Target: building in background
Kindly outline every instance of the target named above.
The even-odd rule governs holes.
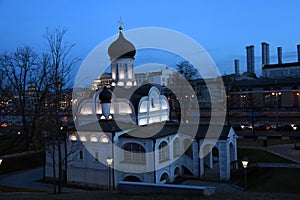
[[[165,66],[159,71],[141,73],[137,73],[135,74],[135,78],[137,82],[137,85],[140,86],[144,84],[145,83],[154,83],[158,84],[162,86],[167,86],[174,83],[174,74],[177,72],[173,69],[167,66]]]
[[[262,68],[262,77],[265,78],[273,79],[280,78],[299,77],[300,77],[300,45],[297,45],[297,52],[298,58],[296,62],[283,63],[282,60],[282,47],[278,47],[277,49],[278,57],[278,63],[272,64],[264,64]]]

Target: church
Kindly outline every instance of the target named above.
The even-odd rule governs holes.
[[[63,167],[69,183],[85,186],[98,187],[105,187],[112,186],[117,189],[119,181],[128,181],[152,183],[171,183],[179,176],[202,178],[211,174],[219,180],[229,181],[233,162],[237,160],[237,136],[230,125],[218,124],[213,125],[197,123],[184,119],[173,120],[170,116],[171,111],[170,100],[162,92],[160,85],[153,83],[146,83],[141,86],[137,86],[134,73],[134,62],[136,51],[135,46],[124,37],[122,25],[120,26],[118,38],[107,48],[111,63],[111,79],[109,83],[93,91],[92,97],[79,102],[78,109],[74,112],[76,127],[76,132],[69,133],[67,140],[67,155],[68,164]],[[46,155],[45,177],[49,179],[53,178],[52,159]],[[208,133],[221,130],[220,136],[216,139],[214,135]],[[213,170],[214,174],[208,172]]]

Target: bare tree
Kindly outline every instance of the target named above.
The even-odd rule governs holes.
[[[26,47],[19,48],[14,52],[10,54],[5,53],[0,56],[0,64],[2,69],[2,73],[4,73],[7,78],[6,83],[9,87],[8,92],[15,109],[14,115],[21,116],[22,122],[22,126],[24,138],[28,147],[30,140],[32,136],[32,118],[30,114],[32,108],[30,105],[30,100],[28,97],[28,91],[27,89],[30,84],[30,72],[38,68],[38,56],[30,47],[24,46]]]
[[[194,104],[195,93],[193,89],[190,85],[192,85],[188,82],[194,79],[195,79],[198,74],[197,71],[192,64],[185,60],[184,60],[176,64],[178,73],[174,73],[174,74],[172,78],[177,83],[172,85],[172,89],[175,93],[175,96],[172,96],[173,99],[170,101],[175,102],[179,101],[178,106],[180,105],[180,108],[172,108],[175,112],[177,116],[178,120],[179,120],[183,122],[188,122],[193,119],[189,117],[192,117],[190,112]]]
[[[59,27],[51,31],[52,30],[47,29],[44,36],[47,42],[48,49],[48,53],[50,57],[50,72],[49,77],[50,93],[52,94],[47,102],[50,104],[48,113],[52,123],[52,134],[54,134],[52,146],[52,150],[57,152],[58,174],[58,193],[61,193],[62,184],[63,176],[63,163],[64,164],[65,175],[67,172],[67,162],[63,162],[62,145],[64,145],[65,158],[66,156],[67,145],[66,143],[66,135],[62,128],[63,127],[60,102],[61,102],[64,92],[70,82],[71,76],[71,72],[74,66],[79,60],[75,58],[71,58],[70,53],[75,45],[64,41],[65,35],[68,29]],[[56,178],[55,167],[53,168],[54,186],[56,182]],[[53,155],[53,162],[56,163],[55,156],[55,152]],[[56,192],[55,185],[54,187],[54,192]]]
[[[180,61],[177,65],[176,63],[177,69],[177,70],[185,79],[189,81],[193,79],[195,79],[198,74],[198,72],[194,67],[192,64],[185,60],[182,60],[184,61]]]

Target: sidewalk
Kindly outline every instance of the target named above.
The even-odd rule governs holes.
[[[30,189],[40,191],[53,193],[53,186],[52,184],[37,182],[37,181],[42,179],[43,177],[43,167],[39,167],[33,169],[25,170],[12,173],[3,175],[0,176],[0,185],[5,186]],[[62,189],[62,193],[78,192],[83,190],[64,187]]]
[[[300,150],[295,150],[294,148],[294,144],[282,144],[280,145],[274,145],[266,147],[252,146],[239,146],[239,148],[243,148],[258,149],[264,150],[279,156],[292,161],[296,163],[300,164]],[[300,145],[299,143],[298,145]]]

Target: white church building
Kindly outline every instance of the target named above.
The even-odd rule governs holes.
[[[155,84],[146,84],[138,87],[134,75],[134,58],[136,51],[134,45],[125,38],[120,26],[118,38],[108,47],[108,53],[111,59],[111,76],[112,80],[110,86],[105,86],[95,91],[93,97],[85,100],[80,103],[76,112],[76,132],[69,134],[67,143],[68,159],[66,174],[69,183],[86,186],[101,187],[106,187],[111,184],[117,188],[119,181],[128,181],[158,183],[173,182],[177,176],[187,176],[201,178],[211,169],[217,169],[215,175],[220,180],[229,180],[231,175],[232,163],[237,160],[237,136],[231,126],[222,124],[211,127],[207,124],[181,123],[174,121],[170,121],[170,108],[168,98],[160,93],[160,86]],[[51,179],[53,170],[51,157],[46,156],[45,177]],[[214,135],[209,133],[221,130],[220,136],[216,139]]]

